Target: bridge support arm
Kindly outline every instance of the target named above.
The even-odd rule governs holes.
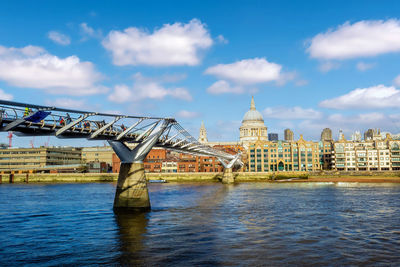
[[[62,134],[76,125],[88,117],[92,115],[94,115],[97,113],[90,113],[88,114],[84,114],[86,115],[82,116],[74,121],[71,122],[67,125],[58,130],[55,135],[58,136]]]
[[[114,120],[103,126],[94,132],[89,138],[92,139],[96,137],[105,130],[114,124],[123,117],[117,117],[115,118],[114,119]]]

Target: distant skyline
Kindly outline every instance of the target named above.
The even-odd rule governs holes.
[[[0,98],[10,100],[78,109],[139,115],[174,117],[197,138],[201,122],[204,121],[209,141],[234,141],[239,139],[239,129],[243,116],[250,106],[250,97],[254,94],[256,107],[263,115],[268,132],[278,133],[281,139],[285,128],[293,129],[295,140],[302,134],[306,140],[318,140],[323,128],[330,127],[336,140],[341,129],[349,140],[354,131],[364,131],[369,128],[377,128],[394,133],[400,133],[400,3],[395,1],[138,1],[2,1],[0,5]],[[50,145],[97,145],[102,143],[79,140],[70,141],[51,138]],[[13,142],[15,146],[29,146],[32,138],[15,138]],[[33,140],[36,147],[47,143],[47,137]],[[2,133],[0,143],[8,143],[7,135]]]

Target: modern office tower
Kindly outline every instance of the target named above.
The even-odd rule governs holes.
[[[292,131],[289,129],[285,129],[284,132],[284,140],[287,141],[293,141],[294,139],[294,135],[293,131]]]
[[[278,134],[276,133],[269,133],[268,136],[268,140],[271,141],[278,141]]]
[[[380,129],[368,129],[364,134],[364,140],[380,140],[382,139],[380,131]]]
[[[321,141],[330,141],[334,140],[332,138],[332,130],[330,128],[327,128],[323,129],[323,130],[321,134]]]

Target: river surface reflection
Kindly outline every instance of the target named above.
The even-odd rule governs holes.
[[[394,184],[320,183],[249,183],[230,185],[198,183],[186,184],[151,184],[149,188],[152,207],[150,212],[138,214],[114,214],[111,208],[116,184],[22,184],[0,184],[0,266],[37,264],[41,266],[74,265],[174,266],[208,265],[212,266],[309,265],[400,265],[400,185]]]

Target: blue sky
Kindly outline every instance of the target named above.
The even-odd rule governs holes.
[[[400,90],[400,42],[400,3],[396,1],[6,1],[2,1],[0,7],[0,97],[17,101],[62,106],[87,110],[97,110],[140,115],[173,116],[197,138],[200,121],[204,120],[211,141],[238,140],[240,123],[244,114],[249,108],[251,95],[254,95],[257,109],[262,112],[269,132],[278,132],[282,138],[283,130],[288,127],[294,130],[296,138],[301,133],[308,139],[318,140],[322,128],[331,127],[336,137],[339,129],[343,129],[348,138],[353,131],[376,127],[395,133],[400,132]],[[28,147],[30,138],[14,138],[14,144]],[[51,139],[50,145],[70,144],[65,140]],[[36,138],[36,145],[42,145],[47,139]],[[4,133],[1,142],[8,142]]]

